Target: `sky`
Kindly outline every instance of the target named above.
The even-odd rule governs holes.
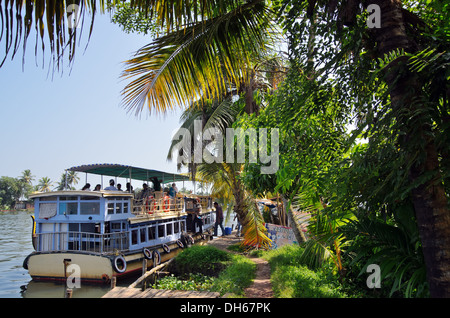
[[[176,162],[167,162],[166,157],[172,135],[179,126],[179,117],[181,110],[163,115],[149,115],[145,113],[139,118],[121,106],[121,92],[128,83],[119,77],[124,68],[122,62],[131,57],[133,52],[152,41],[149,36],[124,33],[120,27],[111,23],[108,15],[98,15],[95,21],[93,33],[86,49],[86,41],[82,41],[76,52],[75,61],[71,69],[67,66],[59,73],[55,73],[53,77],[48,75],[49,49],[44,52],[45,63],[42,67],[42,54],[38,52],[37,62],[34,55],[35,35],[31,33],[28,39],[24,70],[22,66],[22,49],[12,62],[9,58],[0,70],[0,176],[19,177],[25,169],[30,169],[35,178],[34,185],[43,177],[49,177],[56,184],[65,169],[74,166],[97,163],[116,163],[177,173]],[[79,175],[81,180],[75,188],[81,188],[85,182],[85,173]],[[98,181],[87,179],[91,184]],[[89,24],[82,32],[87,32]],[[4,51],[4,42],[0,46]]]

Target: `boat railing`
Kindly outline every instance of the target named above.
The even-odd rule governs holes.
[[[79,251],[103,254],[113,253],[117,251],[123,251],[128,249],[129,237],[128,232],[118,232],[102,234],[83,232],[74,232],[70,231],[68,232],[60,232],[38,233],[36,235],[36,249],[38,252],[61,251]]]
[[[177,197],[173,198],[166,196],[162,198],[158,198],[153,196],[150,196],[143,199],[135,199],[133,202],[133,214],[138,215],[163,216],[168,214],[179,213],[183,210],[183,205],[184,201],[183,197]]]

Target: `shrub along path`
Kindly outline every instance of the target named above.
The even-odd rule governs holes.
[[[249,258],[256,263],[257,267],[256,272],[256,276],[251,286],[245,289],[245,297],[250,298],[272,298],[273,296],[272,286],[270,280],[270,266],[267,261],[260,258]],[[228,246],[239,243],[243,239],[240,237],[236,237],[233,232],[231,235],[216,237],[211,241],[208,242],[208,245],[211,245],[223,250],[230,252],[227,248]]]

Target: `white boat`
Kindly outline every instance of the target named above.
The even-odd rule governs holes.
[[[114,277],[120,278],[133,273],[141,273],[145,258],[148,267],[154,266],[173,257],[183,249],[193,244],[209,238],[215,223],[212,198],[207,196],[183,195],[177,194],[175,198],[170,198],[165,191],[154,191],[143,198],[136,199],[132,193],[121,191],[71,191],[36,192],[30,196],[34,201],[33,243],[35,251],[25,258],[23,266],[34,280],[64,280],[72,273],[67,270],[71,264],[77,265],[79,278],[83,281],[107,283]],[[113,177],[119,177],[146,182],[155,177],[164,182],[174,182],[190,180],[187,176],[116,164],[95,164],[73,167],[66,170]],[[194,204],[198,198],[201,204],[202,232],[194,219]]]

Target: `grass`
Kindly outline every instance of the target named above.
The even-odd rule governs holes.
[[[326,266],[318,271],[314,271],[301,263],[300,259],[303,249],[297,245],[287,245],[276,250],[272,250],[264,253],[263,257],[271,264],[271,280],[275,297],[280,298],[339,298],[348,297],[339,284],[335,275],[333,275],[331,269]]]
[[[255,276],[256,266],[252,261],[241,255],[232,254],[218,249],[212,246],[193,246],[185,250],[176,257],[173,263],[168,270],[174,274],[161,279],[152,288],[164,289],[212,291],[218,292],[222,295],[230,293],[237,297],[244,295],[244,289],[250,286]]]

